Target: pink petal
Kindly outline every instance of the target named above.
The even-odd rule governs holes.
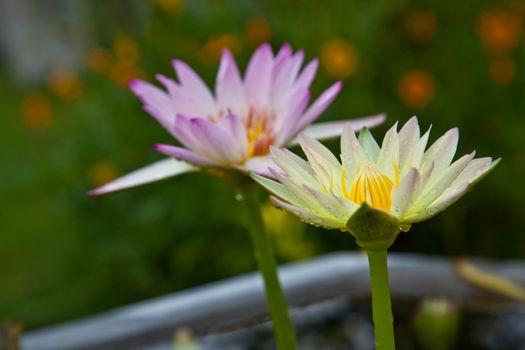
[[[315,121],[315,120],[332,102],[341,90],[342,86],[342,82],[339,81],[331,86],[321,94],[305,113],[298,124],[293,133],[297,133],[299,132]]]
[[[273,131],[278,135],[275,142],[275,146],[279,147],[284,144],[295,135],[292,134],[298,122],[302,116],[310,100],[310,93],[307,89],[302,91],[297,91],[299,95],[291,99],[291,103],[287,107],[289,108],[281,112],[277,112],[277,120]]]
[[[96,196],[105,194],[157,181],[185,173],[199,170],[188,163],[169,158],[154,163],[123,176],[105,185],[91,191],[88,194],[92,196]]]
[[[289,96],[291,91],[292,85],[296,78],[303,61],[304,57],[304,53],[301,51],[299,51],[291,58],[286,62],[282,64],[282,67],[274,77],[272,84],[272,104],[278,109],[283,103],[287,101],[287,97]]]
[[[271,159],[269,155],[254,157],[250,158],[242,165],[237,168],[241,170],[247,172],[252,172],[256,174],[270,178],[274,178],[272,171],[279,173],[282,173],[282,169],[279,168]]]
[[[203,113],[202,117],[209,117],[214,118],[217,114],[217,108],[213,96],[208,88],[197,74],[185,63],[179,60],[174,60],[173,65],[182,87],[191,95],[201,108]]]
[[[285,43],[281,48],[277,54],[274,60],[273,76],[274,76],[278,75],[280,70],[283,68],[284,64],[288,61],[291,56],[292,52],[292,50],[291,46],[287,43]]]
[[[227,132],[231,135],[231,142],[235,144],[237,148],[247,151],[248,145],[248,140],[245,126],[243,120],[238,116],[234,114],[230,113],[225,116],[219,119],[217,125]]]
[[[271,47],[267,44],[262,44],[255,52],[249,61],[245,76],[245,84],[247,96],[250,103],[252,105],[259,109],[267,107],[270,97],[270,92],[272,79],[273,63],[273,57]]]
[[[224,48],[219,69],[216,82],[216,92],[218,105],[220,114],[225,114],[229,109],[233,113],[239,115],[246,115],[248,110],[244,85],[234,59],[230,51]]]
[[[129,86],[132,91],[144,104],[144,109],[151,115],[166,129],[170,131],[173,126],[173,118],[175,117],[176,111],[175,107],[169,95],[157,87],[147,82],[140,80],[132,80],[129,85]]]
[[[191,132],[196,140],[200,142],[201,146],[212,159],[225,165],[240,163],[244,160],[246,149],[241,147],[232,138],[230,134],[214,123],[200,118],[190,118]]]
[[[314,78],[318,68],[319,63],[317,59],[314,59],[307,65],[297,79],[294,85],[298,88],[307,89],[309,88]]]
[[[160,144],[156,144],[154,148],[161,153],[174,158],[180,161],[182,161],[198,166],[213,166],[218,164],[209,159],[186,149],[181,147],[177,147],[169,145]]]

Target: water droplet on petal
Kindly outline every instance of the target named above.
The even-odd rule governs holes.
[[[235,196],[235,200],[240,201],[244,200],[243,199],[243,198],[242,194],[236,194]]]
[[[403,232],[408,232],[411,228],[411,224],[400,224],[400,230]]]

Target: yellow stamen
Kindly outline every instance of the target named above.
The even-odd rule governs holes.
[[[357,175],[351,186],[349,193],[347,192],[344,177],[344,171],[342,174],[342,180],[343,196],[360,205],[365,201],[374,208],[379,208],[385,210],[389,210],[391,206],[392,202],[391,194],[394,184],[392,180],[382,173],[372,164],[368,164],[359,167]],[[398,174],[396,171],[396,186],[398,181]]]
[[[399,180],[400,182],[399,176],[400,178],[399,172],[399,168],[397,164],[395,163],[393,163],[393,167],[395,176],[395,182],[396,188],[399,184]]]
[[[248,144],[248,153],[249,157],[253,156],[254,155],[256,151],[255,149],[256,143],[259,138],[264,131],[264,127],[263,122],[260,122],[254,126],[250,127],[252,128],[247,128]]]
[[[273,140],[271,133],[271,126],[270,117],[264,113],[257,112],[253,109],[250,109],[247,119],[245,121],[245,125],[248,142],[248,149],[247,156],[250,157],[262,155],[267,153],[271,144],[272,144]]]

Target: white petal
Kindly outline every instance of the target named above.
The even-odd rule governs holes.
[[[378,155],[377,156],[377,166],[380,171],[387,176],[394,182],[399,173],[396,175],[395,166],[399,167],[399,137],[397,133],[397,122],[386,133]]]
[[[456,161],[449,167],[434,181],[432,181],[433,175],[431,176],[431,180],[423,190],[421,196],[415,203],[413,210],[418,211],[422,208],[425,209],[441,195],[467,166],[475,156],[475,152],[464,156]]]
[[[339,198],[336,196],[331,194],[327,194],[315,189],[311,188],[307,186],[303,186],[311,195],[315,199],[319,206],[323,207],[326,212],[331,216],[337,218],[343,222],[347,222],[350,217],[353,213],[358,207],[356,204],[343,198]],[[351,206],[354,210],[348,210]]]
[[[89,194],[95,196],[117,191],[157,181],[192,171],[198,171],[199,169],[188,163],[169,158],[149,165],[121,177],[103,186],[89,192]]]
[[[324,189],[328,191],[333,189],[337,191],[341,191],[341,165],[337,159],[332,153],[332,152],[319,142],[302,134],[300,137],[300,144],[307,157],[312,168],[316,174],[319,181],[322,185]]]
[[[399,132],[399,166],[400,174],[403,175],[411,168],[408,162],[411,154],[416,147],[417,144],[420,139],[420,131],[417,118],[413,116],[410,120],[405,123]]]
[[[468,165],[454,181],[450,187],[453,188],[458,187],[464,184],[468,184],[469,186],[477,182],[481,178],[495,166],[496,166],[500,159],[494,161],[489,157],[483,158],[473,159]]]
[[[466,183],[465,185],[461,186],[454,191],[445,196],[442,196],[428,207],[424,210],[414,213],[408,216],[403,219],[403,223],[414,223],[422,221],[430,218],[442,211],[452,204],[460,198],[467,192],[468,186]]]
[[[319,123],[311,125],[301,132],[312,138],[319,140],[325,140],[340,137],[342,133],[343,129],[346,124],[350,124],[355,133],[356,132],[360,131],[363,127],[372,128],[382,124],[386,119],[386,114],[380,114],[364,117],[344,120]],[[295,138],[287,144],[289,147],[298,144],[298,138]]]
[[[451,163],[454,157],[457,148],[459,133],[457,128],[454,128],[448,131],[430,146],[423,156],[423,168],[431,162],[434,162],[434,171],[432,177],[438,177]]]
[[[252,172],[251,177],[271,193],[296,206],[305,207],[304,199],[300,196],[294,193],[294,191],[281,183],[260,175],[253,173]]]
[[[272,156],[272,160],[295,182],[299,184],[306,184],[314,188],[318,184],[315,173],[312,169],[309,163],[287,149],[281,149],[273,147],[270,147],[270,151]]]
[[[412,168],[407,174],[406,176],[402,178],[399,185],[392,195],[392,206],[391,211],[396,217],[401,218],[416,198],[420,190],[420,174],[416,168]]]
[[[357,175],[358,167],[368,162],[368,159],[357,139],[354,132],[353,128],[350,124],[346,124],[343,130],[341,137],[341,157],[343,164],[346,178],[351,184]]]
[[[311,188],[296,183],[288,177],[284,175],[274,172],[273,174],[275,178],[289,190],[293,195],[295,199],[288,201],[295,205],[311,212],[317,215],[326,216],[332,216],[332,214],[325,206],[320,204],[317,197],[312,193]]]
[[[334,218],[329,217],[325,217],[314,214],[305,210],[289,204],[271,196],[270,198],[275,205],[284,209],[292,213],[297,216],[302,220],[308,223],[315,225],[320,226],[331,229],[341,229],[345,228],[345,223],[338,220]]]
[[[363,128],[359,135],[358,140],[363,150],[371,162],[375,162],[379,154],[380,148],[376,141],[370,132],[368,128]]]
[[[411,168],[414,167],[420,169],[420,173],[422,170],[422,161],[428,141],[431,129],[431,126],[427,131],[415,144],[413,148],[410,152],[408,157],[405,161],[403,169],[400,169],[400,174],[403,175]],[[427,167],[434,163],[431,162],[425,166]]]

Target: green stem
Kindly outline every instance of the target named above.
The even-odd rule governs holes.
[[[261,203],[257,195],[257,189],[249,189],[242,194],[244,203],[247,225],[251,235],[255,256],[259,270],[263,277],[266,296],[277,344],[280,350],[295,350],[297,347],[294,329],[289,316],[287,304],[278,278],[277,267],[274,259],[274,255],[270,238],[266,231],[261,212]]]
[[[376,350],[395,350],[394,334],[393,327],[393,318],[391,308],[390,292],[388,276],[387,255],[387,249],[377,251],[367,250],[370,270],[370,277],[372,293],[372,308],[375,334]]]

